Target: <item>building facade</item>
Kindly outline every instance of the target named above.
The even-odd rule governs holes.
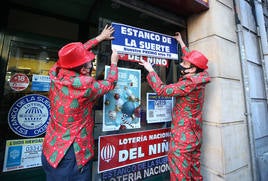
[[[213,80],[207,92],[207,102],[205,110],[205,122],[203,126],[205,135],[203,149],[203,171],[206,176],[205,180],[265,180],[267,173],[264,168],[267,168],[267,98],[267,1],[245,1],[210,1],[210,10],[200,15],[190,17],[188,20],[188,32],[190,48],[199,49],[209,56],[211,72]]]

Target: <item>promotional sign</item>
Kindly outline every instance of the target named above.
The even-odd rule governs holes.
[[[51,80],[50,80],[49,76],[45,75],[41,75],[33,74],[32,78],[32,82],[31,91],[49,91],[50,85]]]
[[[11,171],[29,168],[37,167],[42,165],[41,162],[41,158],[42,148],[43,138],[36,138],[32,139],[27,139],[11,140],[7,140],[6,143],[5,155],[4,159],[3,172]]]
[[[9,82],[9,84],[12,90],[17,91],[22,91],[26,89],[28,87],[29,83],[29,78],[27,77],[28,76],[22,73],[15,73],[11,78]]]
[[[140,70],[123,68],[118,67],[118,80],[115,88],[104,95],[103,104],[103,131],[111,131],[123,129],[129,129],[140,128],[140,114],[141,108],[140,104],[141,94],[140,92],[141,88],[141,74]],[[110,67],[105,65],[105,77],[106,79],[108,74]]]
[[[98,172],[100,173],[106,171],[128,166],[128,165],[132,165],[136,163],[139,163],[150,160],[166,156],[169,146],[169,139],[171,135],[170,129],[164,128],[166,129],[161,129],[145,131],[141,132],[127,133],[114,135],[102,136],[99,137],[98,152],[99,153],[98,158]]]
[[[155,93],[147,93],[147,123],[152,123],[167,122],[172,120],[172,116],[173,104],[174,102],[173,97],[169,97],[159,96]]]
[[[164,66],[168,67],[168,60],[166,59],[151,57],[142,56],[127,54],[119,54],[119,59],[122,60],[135,62],[146,61],[154,65],[159,66]]]
[[[101,175],[101,180],[104,181],[119,181],[123,180],[130,181],[143,180],[150,177],[168,172],[169,172],[170,169],[168,163],[168,159],[166,155],[165,157],[163,157],[139,163],[126,166],[116,169],[109,171],[103,172]]]
[[[140,55],[144,56],[161,58],[165,59],[169,59],[178,60],[178,44],[175,38],[171,36],[138,28],[122,24],[116,23],[111,23],[115,31],[112,35],[116,38],[112,40],[112,49],[116,49],[119,53],[126,54]]]
[[[23,97],[22,97],[15,102],[10,109],[8,115],[8,122],[9,126],[13,132],[20,136],[25,137],[36,137],[45,133],[50,117],[50,103],[49,99],[45,96],[36,94],[31,94]]]

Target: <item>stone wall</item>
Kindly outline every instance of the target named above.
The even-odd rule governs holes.
[[[236,30],[234,6],[232,0],[209,0],[210,9],[204,13],[191,16],[188,20],[188,32],[189,47],[191,50],[196,49],[204,53],[209,58],[209,72],[212,78],[211,82],[206,88],[206,97],[203,113],[203,141],[201,161],[202,163],[202,173],[205,181],[221,181],[225,180],[232,181],[240,181],[238,180],[249,181],[252,179],[251,172],[249,142],[247,127],[247,123],[245,115],[245,103],[243,93],[243,86],[240,62],[238,40]]]

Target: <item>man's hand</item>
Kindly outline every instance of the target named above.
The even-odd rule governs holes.
[[[145,69],[149,72],[155,71],[154,70],[152,66],[151,63],[147,62],[143,60],[142,60],[138,63],[143,66],[144,66]]]
[[[180,44],[181,48],[185,47],[185,45],[182,39],[180,32],[175,32],[175,36],[174,37],[178,42]]]
[[[102,31],[96,38],[99,42],[103,41],[104,40],[111,40],[115,38],[111,35],[115,32],[113,31],[115,31],[113,27],[111,26],[106,25]]]

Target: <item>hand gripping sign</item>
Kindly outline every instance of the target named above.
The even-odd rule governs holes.
[[[168,59],[159,58],[153,57],[141,56],[137,55],[125,54],[119,54],[119,59],[121,60],[134,62],[147,61],[152,64],[156,65],[157,66],[163,66],[167,67],[169,66],[169,62]]]
[[[126,25],[117,23],[112,23],[113,28],[114,27],[115,31],[113,35],[116,38],[112,42],[112,49],[116,49],[119,53],[124,54],[128,54],[145,56],[152,57],[177,60],[178,58],[178,45],[176,39],[171,36],[158,33],[147,30],[142,29]]]

